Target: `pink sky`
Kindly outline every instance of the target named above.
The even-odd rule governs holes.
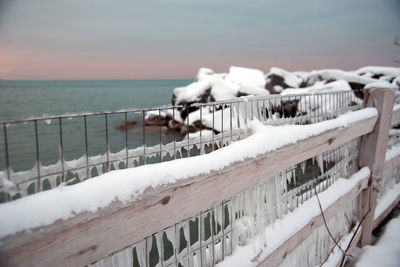
[[[399,1],[359,0],[349,1],[341,0],[322,3],[318,0],[288,0],[288,4],[273,0],[233,4],[225,0],[218,2],[205,0],[198,4],[176,0],[167,5],[160,1],[154,0],[147,2],[123,1],[119,6],[105,0],[97,0],[96,4],[74,0],[65,1],[39,0],[7,0],[0,3],[0,79],[138,79],[171,78],[193,78],[200,67],[208,67],[217,72],[226,72],[231,65],[257,68],[267,73],[271,67],[277,66],[291,71],[336,68],[347,70],[356,69],[368,65],[400,66],[393,61],[400,58],[400,47],[393,46],[393,41],[400,28]]]

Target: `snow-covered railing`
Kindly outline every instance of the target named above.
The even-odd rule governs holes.
[[[147,164],[156,163],[208,153],[248,136],[248,122],[255,118],[267,125],[300,124],[309,124],[333,118],[348,111],[360,109],[361,101],[350,91],[294,95],[276,96],[241,97],[233,100],[208,103],[198,103],[187,106],[168,106],[150,109],[133,109],[114,112],[70,114],[59,116],[48,116],[1,122],[3,130],[0,136],[0,154],[4,155],[0,160],[0,198],[0,203],[5,202],[60,186],[73,184],[114,170],[135,167]]]
[[[47,265],[79,266],[92,264],[98,266],[208,266],[216,264],[231,266],[261,265],[268,266],[318,265],[325,261],[341,260],[342,254],[336,251],[335,242],[350,249],[360,241],[362,245],[367,244],[372,230],[380,216],[374,219],[381,208],[375,206],[379,181],[394,166],[399,166],[400,156],[392,151],[385,155],[392,115],[393,92],[378,89],[367,92],[365,104],[376,108],[367,108],[324,121],[307,125],[264,126],[256,121],[249,122],[250,136],[206,155],[113,172],[69,187],[62,187],[0,205],[0,255],[0,262],[6,266]],[[386,200],[382,214],[386,214],[394,203]],[[25,220],[19,219],[28,209],[31,215]],[[335,241],[326,232],[327,226]]]

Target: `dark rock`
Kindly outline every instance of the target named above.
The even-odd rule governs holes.
[[[172,119],[170,116],[160,116],[156,115],[154,116],[149,116],[145,121],[145,126],[168,126],[168,121]]]
[[[120,126],[114,127],[118,130],[123,131],[128,130],[134,128],[134,126],[138,123],[135,121],[126,121],[128,122],[124,122],[119,125]]]
[[[356,97],[359,97],[357,98],[363,99],[364,97],[364,93],[363,89],[365,86],[365,84],[358,83],[354,82],[349,82],[349,84],[353,91]]]
[[[189,133],[194,133],[198,131],[205,130],[210,130],[214,131],[215,134],[219,134],[220,132],[212,128],[205,125],[199,120],[196,121],[192,123],[194,124],[188,125],[190,126],[184,125],[183,125],[180,131],[181,134],[185,135]]]
[[[299,98],[294,100],[283,101],[279,104],[273,105],[270,109],[265,111],[268,118],[271,118],[273,114],[278,113],[281,118],[283,117],[287,118],[291,117],[295,117],[297,115]]]
[[[269,74],[267,77],[267,81],[268,81],[265,86],[265,90],[266,89],[272,94],[277,94],[281,93],[279,92],[274,89],[274,86],[281,86],[283,89],[290,88],[290,86],[286,84],[283,77],[275,74]]]
[[[183,126],[183,123],[182,123],[172,119],[168,121],[168,128],[172,130],[178,131],[182,131],[181,130]]]
[[[380,79],[383,75],[384,77],[384,74],[380,74],[376,73],[374,74],[373,74],[371,78],[376,79]]]

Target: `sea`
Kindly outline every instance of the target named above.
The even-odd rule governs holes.
[[[113,111],[138,108],[151,108],[170,104],[172,95],[173,89],[187,85],[194,81],[190,79],[154,79],[152,80],[82,80],[20,81],[0,80],[0,121],[2,122],[40,116],[71,114],[86,112],[94,112]],[[8,159],[13,171],[28,170],[34,167],[38,158],[41,165],[55,164],[60,158],[60,122],[54,120],[37,121],[38,141],[35,136],[35,126],[33,122],[23,123],[2,123],[0,134],[0,171],[5,169],[6,159],[6,152],[5,139],[7,138]],[[127,140],[129,149],[141,146],[144,142],[148,146],[159,144],[160,138],[158,129],[148,130],[144,137],[141,127],[132,127],[128,132],[128,141],[125,137],[125,132],[118,129],[124,121],[123,114],[108,116],[107,130],[110,152],[117,152],[125,148]],[[73,160],[85,155],[85,133],[83,117],[77,118],[62,119],[62,137],[64,160]],[[87,117],[87,139],[88,155],[93,156],[106,153],[106,131],[104,115]],[[128,120],[138,125],[143,125],[142,115],[137,113],[128,113]],[[39,149],[39,156],[37,149],[37,142]],[[163,143],[168,142],[167,138]]]

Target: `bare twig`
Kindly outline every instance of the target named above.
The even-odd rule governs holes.
[[[347,253],[350,248],[352,243],[360,228],[363,222],[369,214],[371,211],[371,192],[369,195],[369,208],[365,215],[362,218],[357,226],[357,227],[346,249],[344,254],[343,254],[341,262],[339,266],[342,267],[344,266],[345,260]]]
[[[337,247],[341,250],[343,254],[347,254],[345,252],[338,243],[338,242],[334,237],[330,231],[326,221],[325,217],[320,200],[317,192],[316,187],[314,187],[314,191],[320,208],[321,213],[325,227],[326,228],[329,235],[334,242]]]
[[[330,250],[327,256],[324,261],[320,264],[320,267],[324,265],[328,259],[329,257],[332,253],[336,246],[336,244],[334,244],[332,248]],[[338,240],[339,243],[340,241],[343,237],[344,236],[340,236]]]

